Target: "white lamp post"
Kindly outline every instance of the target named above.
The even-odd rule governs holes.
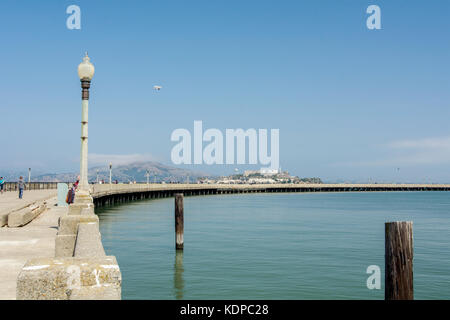
[[[80,173],[78,187],[75,194],[74,202],[69,205],[69,210],[68,215],[61,215],[59,222],[59,230],[55,242],[55,257],[72,257],[74,250],[77,231],[72,229],[73,223],[86,222],[98,222],[98,217],[95,216],[93,199],[90,194],[90,190],[88,182],[88,104],[90,83],[94,74],[94,67],[91,63],[87,53],[78,67],[78,74],[81,82],[82,94],[81,140],[80,165]]]
[[[112,184],[112,164],[110,161],[109,166],[109,184]]]
[[[146,172],[147,182],[147,186],[149,183],[149,171],[147,168]]]
[[[28,171],[28,190],[30,188],[31,174],[31,168],[29,168]]]
[[[82,61],[78,67],[78,75],[81,81],[82,93],[82,110],[81,133],[81,141],[80,164],[80,180],[74,203],[77,204],[87,203],[92,203],[92,198],[89,193],[88,174],[88,110],[89,92],[90,84],[94,74],[95,69],[90,60],[86,51],[86,54]]]

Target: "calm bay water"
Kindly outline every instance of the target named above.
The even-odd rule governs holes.
[[[185,248],[183,253],[176,253],[174,247],[174,198],[141,201],[95,210],[99,216],[103,243],[107,254],[115,255],[121,269],[123,281],[122,299],[384,299],[384,221],[412,220],[414,224],[414,282],[416,299],[450,299],[450,192],[380,192],[376,193],[305,193],[250,194],[185,197]],[[381,269],[381,290],[369,290],[366,286],[368,265],[378,265]]]

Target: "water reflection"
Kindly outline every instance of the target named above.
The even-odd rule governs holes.
[[[184,289],[184,281],[183,274],[184,270],[183,265],[183,251],[181,250],[176,250],[175,258],[174,271],[174,284],[175,298],[178,300],[183,299]]]

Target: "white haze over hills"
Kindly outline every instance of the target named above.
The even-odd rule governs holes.
[[[168,182],[185,182],[188,178],[191,182],[200,177],[211,176],[202,172],[185,169],[177,168],[153,161],[146,161],[144,162],[137,162],[126,164],[120,164],[112,167],[112,180],[126,183],[135,181],[138,182],[143,182],[147,181],[146,173],[149,172],[150,180],[159,182],[163,181]],[[66,182],[75,181],[79,173],[75,172],[61,173],[52,173],[32,172],[31,181],[50,182]],[[90,182],[97,181],[97,171],[99,179],[109,183],[109,167],[104,165],[90,168],[88,173]],[[28,171],[12,171],[10,172],[5,172],[6,181],[17,181],[20,175],[24,176],[25,181],[28,179]]]

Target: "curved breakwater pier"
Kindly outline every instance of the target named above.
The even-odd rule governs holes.
[[[91,194],[94,199],[95,206],[100,206],[116,204],[135,200],[172,197],[177,193],[182,193],[186,196],[213,195],[217,195],[247,193],[268,193],[291,192],[371,192],[416,191],[450,191],[450,184],[99,184],[91,186]]]

